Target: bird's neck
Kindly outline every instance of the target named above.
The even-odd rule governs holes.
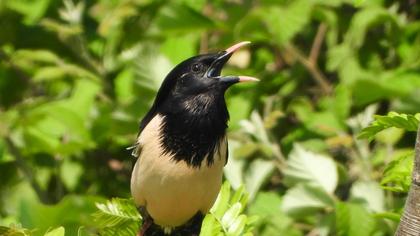
[[[214,153],[218,150],[220,142],[225,136],[229,116],[224,98],[223,96],[217,97],[209,97],[205,95],[174,100],[170,105],[170,109],[162,112],[164,119],[161,129],[162,133],[162,144],[167,152],[174,154],[174,160],[179,161],[184,161],[190,166],[199,168],[203,162],[208,165],[212,165],[214,161]],[[206,159],[206,163],[202,161]]]

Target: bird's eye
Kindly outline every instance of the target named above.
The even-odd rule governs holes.
[[[191,70],[196,73],[204,71],[203,70],[203,66],[204,68],[203,64],[199,63],[196,63],[192,65]]]

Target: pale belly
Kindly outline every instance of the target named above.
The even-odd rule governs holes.
[[[209,167],[204,159],[200,168],[194,168],[189,166],[183,161],[174,162],[169,154],[163,155],[157,138],[161,117],[155,117],[146,127],[139,138],[140,143],[142,146],[140,156],[136,163],[132,174],[131,183],[131,190],[135,203],[139,206],[144,206],[156,224],[163,226],[172,227],[184,224],[198,212],[206,213],[212,206],[216,198],[221,186],[224,165],[226,160],[226,140],[223,140],[219,148],[216,152],[214,163]]]

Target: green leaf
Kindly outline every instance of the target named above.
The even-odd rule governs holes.
[[[200,236],[211,236],[218,235],[219,232],[221,232],[222,228],[220,224],[217,220],[215,216],[212,214],[207,214],[204,219],[202,225],[201,231],[200,232]]]
[[[250,197],[250,199],[253,199],[262,186],[268,179],[271,175],[275,169],[275,166],[271,160],[256,159],[250,163],[245,175],[244,179],[245,185]]]
[[[227,103],[229,108],[230,118],[230,125],[229,129],[234,130],[238,128],[239,128],[239,122],[244,119],[247,119],[252,107],[251,108],[252,101],[248,98],[242,95],[238,95],[236,96],[231,96],[227,99]]]
[[[230,225],[228,229],[228,230],[227,234],[230,235],[234,236],[238,236],[242,234],[246,224],[247,220],[247,216],[245,215],[241,215],[235,219],[234,220]]]
[[[334,207],[334,201],[322,188],[308,185],[306,184],[300,184],[288,190],[284,196],[283,201],[281,207],[283,211],[292,216],[303,218],[307,216],[312,213]]]
[[[129,236],[136,235],[139,229],[142,220],[140,215],[132,200],[132,199],[113,198],[105,203],[96,203],[98,210],[93,216],[96,223],[96,227],[99,227],[100,235],[105,236]]]
[[[27,24],[34,24],[45,14],[47,10],[51,0],[40,0],[36,1],[26,0],[13,1],[8,0],[10,1],[6,1],[8,7],[20,13],[25,16],[24,21]]]
[[[337,202],[336,207],[336,230],[337,230],[336,234],[340,236],[370,236],[375,226],[375,222],[373,218],[362,205],[351,203]]]
[[[174,37],[170,37],[162,44],[161,49],[164,55],[168,57],[173,64],[177,64],[181,62],[187,58],[194,56],[196,53],[196,47],[198,39],[199,38],[195,36],[197,35],[187,34],[186,35]]]
[[[179,32],[190,32],[194,30],[202,30],[210,28],[214,26],[213,21],[204,15],[189,6],[185,4],[169,4],[162,8],[157,17],[156,22],[158,29],[162,31]]]
[[[134,72],[130,69],[126,69],[119,73],[118,75],[115,79],[115,92],[117,100],[120,104],[126,104],[131,102],[135,97],[134,88],[133,89],[135,77],[134,76]]]
[[[122,223],[116,226],[108,227],[103,228],[99,230],[99,235],[104,236],[130,236],[137,235],[137,234],[139,230],[139,224],[130,222],[124,222],[126,223]]]
[[[355,105],[363,105],[377,101],[383,99],[409,96],[412,92],[420,88],[420,77],[417,73],[408,72],[391,71],[387,72],[383,72],[378,75],[370,72],[367,76],[360,76],[357,81],[354,82],[353,93],[353,97]]]
[[[57,228],[52,230],[46,233],[44,236],[63,236],[65,235],[65,231],[64,227],[59,227]]]
[[[34,50],[20,49],[22,50],[18,50],[12,55],[12,59],[14,63],[18,63],[23,60],[27,60],[35,62],[48,63],[56,63],[61,59],[56,54],[48,50]]]
[[[272,192],[260,192],[256,197],[253,203],[249,207],[249,214],[259,216],[259,220],[256,224],[257,231],[262,235],[300,235],[298,231],[293,229],[293,220],[283,212],[281,208],[282,200],[279,194]]]
[[[400,222],[401,214],[393,212],[380,212],[382,213],[377,213],[373,215],[378,218],[383,218],[391,220],[397,223],[399,223]]]
[[[420,112],[414,115],[408,114],[401,114],[394,112],[390,112],[387,116],[374,115],[375,120],[370,125],[366,127],[359,133],[358,138],[361,139],[366,138],[371,139],[379,132],[385,129],[392,127],[400,128],[409,131],[417,131],[417,128],[420,121]]]
[[[244,191],[244,187],[242,185],[231,197],[230,190],[230,184],[226,181],[222,186],[221,190],[209,214],[207,214],[203,222],[200,235],[202,236],[225,235],[244,235],[250,232],[255,221],[253,218],[249,218],[244,214],[242,213],[247,203],[248,197]]]
[[[260,192],[256,197],[255,201],[254,202],[250,207],[249,211],[254,214],[263,215],[274,215],[280,213],[281,199],[279,195],[273,192]]]
[[[306,128],[320,135],[325,136],[332,136],[342,132],[345,128],[338,115],[333,114],[335,113],[324,111],[326,112],[315,112],[311,113],[306,117],[301,117],[304,123]]]
[[[340,106],[346,106],[345,104],[335,107],[335,101],[332,101],[332,99],[324,99],[322,102],[325,104],[320,104],[333,111],[334,112],[328,111],[312,111],[314,110],[309,100],[302,98],[298,98],[291,103],[290,107],[296,114],[299,120],[301,120],[307,129],[319,135],[326,137],[335,136],[339,133],[343,132],[345,129],[343,122],[338,114],[334,114],[336,109],[340,109]],[[340,110],[336,112],[341,112]]]
[[[266,26],[269,31],[273,36],[276,43],[283,45],[290,41],[293,37],[303,29],[310,19],[311,11],[313,6],[311,1],[300,0],[290,1],[290,4],[284,7],[272,6],[268,8],[262,8],[258,14],[263,20]]]
[[[17,220],[27,227],[37,229],[34,235],[41,235],[49,229],[62,225],[65,228],[68,235],[76,235],[80,225],[93,226],[93,221],[91,215],[95,210],[94,206],[94,202],[102,200],[99,197],[67,195],[58,203],[54,205],[48,205],[42,204],[36,201],[36,197],[31,191],[25,192],[19,189],[19,192],[12,197],[16,199],[18,206]]]
[[[37,71],[33,77],[33,80],[36,82],[46,81],[49,80],[58,79],[64,77],[65,74],[66,76],[66,71],[59,67],[55,66],[45,66],[47,67],[43,67],[38,70]]]
[[[226,228],[228,228],[239,215],[241,211],[242,207],[242,204],[238,202],[236,202],[225,212],[221,220],[222,225]]]
[[[94,106],[95,99],[101,90],[100,85],[95,82],[84,79],[85,80],[78,80],[76,84],[71,97],[66,105],[70,109],[71,109],[80,115],[85,120],[91,113]]]
[[[335,89],[335,99],[333,99],[331,108],[334,112],[340,119],[344,120],[349,116],[350,110],[352,103],[351,95],[351,91],[344,86],[342,85],[338,85]]]
[[[230,196],[230,191],[231,187],[229,183],[230,182],[225,182],[222,186],[218,196],[213,206],[210,211],[216,218],[222,218],[223,215],[226,210],[227,210],[229,202]]]
[[[60,167],[60,177],[67,189],[74,191],[78,185],[79,181],[83,174],[83,168],[81,164],[77,162],[71,161],[67,158],[63,161],[63,162]]]
[[[323,155],[314,153],[304,149],[303,147],[298,144],[295,144],[292,151],[289,156],[287,162],[287,166],[283,173],[284,173],[285,177],[285,182],[290,185],[294,185],[300,183],[306,183],[311,185],[320,187],[327,193],[333,193],[337,185],[338,179],[337,168],[335,162],[330,157]]]
[[[361,10],[356,13],[352,19],[349,29],[344,39],[353,47],[360,48],[364,42],[367,32],[369,28],[374,26],[377,24],[384,24],[389,22],[393,27],[397,27],[399,23],[397,17],[390,11],[384,8],[376,7],[369,7]]]
[[[131,200],[118,198],[114,198],[109,200],[105,203],[97,203],[96,206],[99,210],[93,215],[96,221],[99,226],[104,228],[109,227],[117,227],[123,225],[127,223],[140,224],[141,220],[141,217],[134,204],[135,203]]]
[[[149,45],[141,46],[139,50],[139,55],[143,60],[135,62],[135,75],[136,79],[135,82],[142,87],[150,89],[153,91],[157,91],[166,75],[172,69],[173,65],[166,56],[163,55],[155,45]]]
[[[353,0],[355,6],[358,7],[362,5],[365,1],[366,0]]]
[[[377,182],[371,181],[357,181],[354,182],[350,191],[351,199],[355,201],[362,201],[365,203],[365,207],[371,211],[376,212],[381,212],[385,210],[385,196],[382,190]]]
[[[381,186],[385,189],[396,192],[408,192],[411,184],[411,174],[413,170],[413,166],[414,156],[411,150],[410,151],[397,154],[393,161],[388,164],[385,169],[383,175],[381,182]]]
[[[15,226],[8,227],[4,226],[0,226],[0,235],[3,236],[30,236],[31,234],[29,230]]]

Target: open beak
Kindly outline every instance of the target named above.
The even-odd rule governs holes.
[[[234,52],[238,50],[242,47],[251,43],[248,41],[244,41],[234,45],[219,53],[219,55],[216,59],[211,65],[207,72],[207,76],[210,77],[214,77],[218,78],[220,82],[229,86],[235,83],[242,82],[255,82],[260,80],[258,79],[253,77],[247,76],[220,76],[222,70],[224,66],[233,54]]]

